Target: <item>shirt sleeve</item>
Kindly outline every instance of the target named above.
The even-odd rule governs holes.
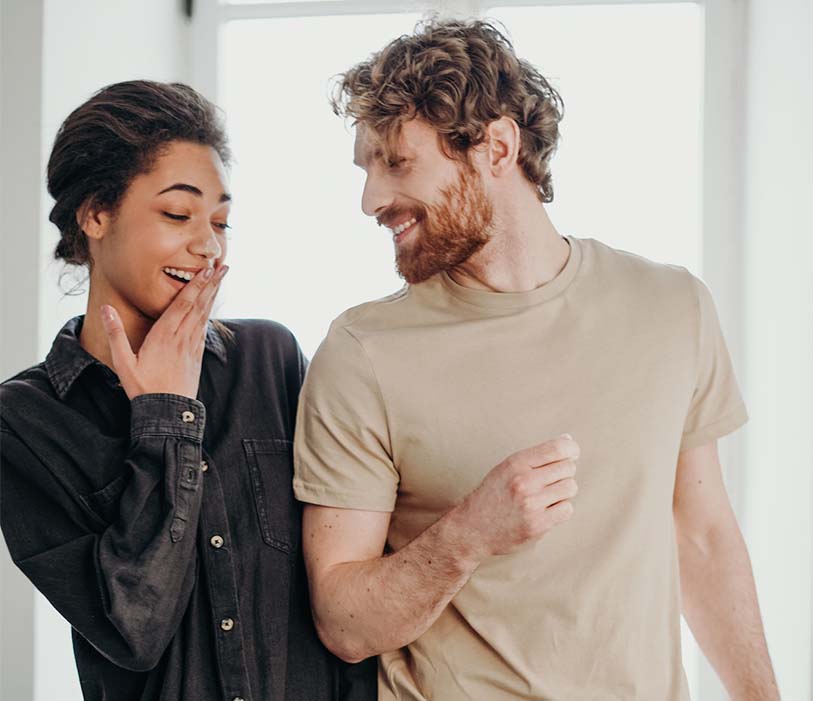
[[[325,340],[317,351],[308,370],[299,403],[294,446],[294,493],[300,501],[327,506],[375,511],[393,511],[400,477],[393,461],[385,404],[374,370],[361,344],[348,329],[334,323]]]
[[[681,451],[700,446],[733,432],[747,422],[748,415],[735,376],[730,356],[727,348],[711,293],[703,282],[692,275],[693,290],[696,296],[697,320],[697,343],[695,379],[694,389],[685,422],[680,447]]]
[[[131,400],[130,443],[119,476],[102,490],[87,497],[75,494],[56,466],[46,464],[38,453],[37,442],[47,438],[22,434],[3,422],[0,461],[2,474],[0,514],[3,532],[14,562],[78,633],[114,664],[137,672],[152,669],[159,661],[183,618],[196,577],[196,532],[203,490],[201,450],[206,408],[197,400],[166,394],[146,394]],[[99,514],[100,510],[111,511],[109,524]]]

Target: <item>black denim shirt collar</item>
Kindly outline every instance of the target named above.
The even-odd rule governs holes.
[[[118,379],[114,372],[95,358],[82,347],[79,341],[84,315],[80,315],[69,320],[58,333],[45,360],[45,367],[51,382],[59,397],[63,400],[78,377],[90,366],[95,364],[99,366],[112,387],[118,387]],[[205,350],[212,353],[224,364],[227,359],[226,346],[219,332],[209,322],[206,333]]]

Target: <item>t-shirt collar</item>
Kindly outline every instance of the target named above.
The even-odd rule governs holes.
[[[451,278],[447,272],[442,272],[439,276],[443,288],[454,297],[469,304],[487,309],[498,310],[512,310],[530,307],[546,302],[560,295],[569,287],[576,277],[580,267],[582,256],[580,240],[572,236],[564,237],[570,246],[569,257],[564,267],[552,280],[533,290],[525,292],[496,292],[462,286]]]

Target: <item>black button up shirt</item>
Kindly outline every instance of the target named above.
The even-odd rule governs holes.
[[[292,441],[297,400],[306,365],[291,332],[273,322],[254,320],[224,321],[235,337],[226,341],[212,325],[208,328],[198,400],[170,394],[147,394],[129,401],[112,371],[88,354],[79,344],[82,316],[65,324],[45,361],[0,385],[0,513],[3,531],[14,562],[70,623],[83,696],[88,700],[297,701],[376,699],[374,659],[353,667],[342,664],[319,643],[312,621],[300,544],[301,510],[292,493]]]

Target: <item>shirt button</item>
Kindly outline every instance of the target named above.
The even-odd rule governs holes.
[[[208,463],[205,461],[201,461],[200,466],[202,472],[206,472],[209,468]]]
[[[220,625],[222,630],[229,631],[233,629],[234,623],[233,619],[229,618],[226,618],[222,620]]]
[[[218,549],[222,547],[224,543],[224,539],[219,535],[215,535],[210,538],[210,543],[213,547]]]
[[[181,417],[182,421],[186,423],[190,423],[195,421],[195,414],[192,412],[187,410],[182,413]]]

